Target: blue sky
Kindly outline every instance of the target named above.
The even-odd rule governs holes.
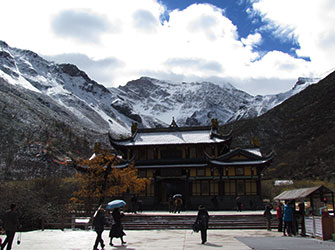
[[[235,86],[251,94],[275,94],[286,91],[292,88],[298,77],[323,77],[334,69],[335,47],[335,0],[219,0],[197,1],[175,0],[125,0],[121,1],[99,0],[61,0],[55,1],[33,0],[12,0],[2,2],[0,20],[0,38],[11,46],[31,50],[50,60],[60,63],[74,63],[96,81],[108,87],[123,85],[132,80],[145,76],[176,82],[189,81],[211,81],[218,84],[228,81]]]
[[[247,12],[250,9],[252,9],[252,2],[244,0],[216,0],[202,1],[180,0],[162,0],[162,3],[166,5],[167,11],[164,17],[168,19],[168,12],[173,10],[178,9],[182,10],[193,4],[201,3],[206,4],[211,4],[224,10],[224,15],[231,20],[233,24],[237,26],[239,38],[246,38],[250,33],[254,33],[258,31],[263,37],[262,43],[261,43],[254,47],[254,51],[263,52],[274,50],[278,50],[291,55],[291,56],[298,57],[295,51],[299,49],[299,45],[296,40],[292,37],[286,39],[282,39],[278,37],[274,37],[272,33],[276,29],[268,30],[259,30],[261,26],[267,25],[268,24],[261,19],[260,13],[255,15],[251,17]],[[307,57],[304,57],[305,60],[311,60]]]

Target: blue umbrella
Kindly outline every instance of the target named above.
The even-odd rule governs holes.
[[[106,207],[106,209],[110,209],[119,208],[126,205],[126,202],[123,200],[114,200],[110,202],[109,202]]]

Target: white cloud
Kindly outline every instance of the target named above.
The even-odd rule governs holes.
[[[91,42],[95,43],[100,41],[100,35],[110,30],[110,25],[107,20],[100,16],[89,11],[85,10],[78,10],[80,11],[72,10],[66,10],[61,12],[55,17],[51,20],[51,28],[57,35],[62,36],[66,38],[72,38],[76,39],[80,42]]]
[[[249,34],[247,38],[243,38],[241,39],[242,43],[246,46],[250,46],[252,47],[261,43],[262,41],[262,37],[260,33],[256,33],[254,34]]]
[[[332,0],[320,0],[316,1],[312,0],[297,0],[293,1],[289,0],[283,0],[279,1],[273,0],[261,0],[253,4],[253,6],[256,10],[262,13],[270,25],[278,27],[277,32],[274,34],[284,38],[288,36],[293,37],[296,39],[301,48],[296,51],[299,56],[304,57],[310,57],[311,61],[310,66],[310,72],[317,75],[323,73],[331,68],[334,68],[335,46],[333,40],[335,37],[335,14],[335,2]]]
[[[155,33],[157,28],[158,28],[159,22],[150,11],[144,10],[138,10],[133,14],[134,24],[134,25],[138,30],[151,33]]]
[[[270,84],[265,84],[265,79],[281,79],[278,83],[288,79],[293,80],[302,75],[322,73],[331,67],[335,52],[333,40],[335,32],[332,26],[334,8],[332,0],[299,0],[265,1],[261,0],[253,5],[253,10],[259,11],[267,21],[269,26],[262,28],[277,27],[275,35],[295,37],[302,48],[297,52],[299,56],[309,56],[312,61],[308,62],[277,51],[257,53],[253,50],[254,46],[262,43],[263,39],[259,32],[253,33],[240,41],[237,28],[224,14],[223,10],[208,4],[194,4],[183,10],[175,10],[169,13],[169,20],[162,23],[160,18],[166,11],[165,7],[155,0],[125,0],[121,1],[99,0],[95,1],[87,0],[80,1],[72,0],[46,1],[40,0],[12,0],[2,2],[0,20],[1,38],[11,46],[32,50],[43,55],[53,56],[62,55],[64,61],[68,53],[67,60],[77,63],[83,70],[87,70],[90,77],[108,86],[123,84],[144,75],[166,79],[184,81],[214,79],[235,79],[238,86],[253,93],[271,93],[281,87],[271,88]],[[260,78],[264,88],[254,83]],[[287,86],[282,84],[282,91],[287,90]],[[252,9],[247,10],[252,16]]]

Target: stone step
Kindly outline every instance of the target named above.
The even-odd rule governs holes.
[[[156,216],[131,214],[125,216],[122,222],[125,229],[130,230],[135,230],[160,229],[191,229],[193,224],[196,219],[196,215],[162,215]],[[209,223],[209,229],[262,229],[266,228],[266,222],[265,218],[261,215],[214,215],[210,216]],[[274,228],[278,226],[277,221],[274,217],[272,220],[272,227]]]

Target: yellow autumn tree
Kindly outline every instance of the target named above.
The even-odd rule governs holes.
[[[77,205],[82,205],[87,208],[92,207],[92,205],[100,205],[104,202],[106,197],[119,196],[128,191],[135,193],[139,193],[145,189],[146,185],[149,181],[145,178],[139,178],[138,176],[137,169],[134,168],[134,164],[121,166],[119,165],[120,160],[110,149],[102,148],[100,144],[96,144],[94,148],[94,155],[89,159],[79,160],[77,164],[81,170],[76,176],[76,178],[78,185],[78,190],[73,193],[72,201]]]

